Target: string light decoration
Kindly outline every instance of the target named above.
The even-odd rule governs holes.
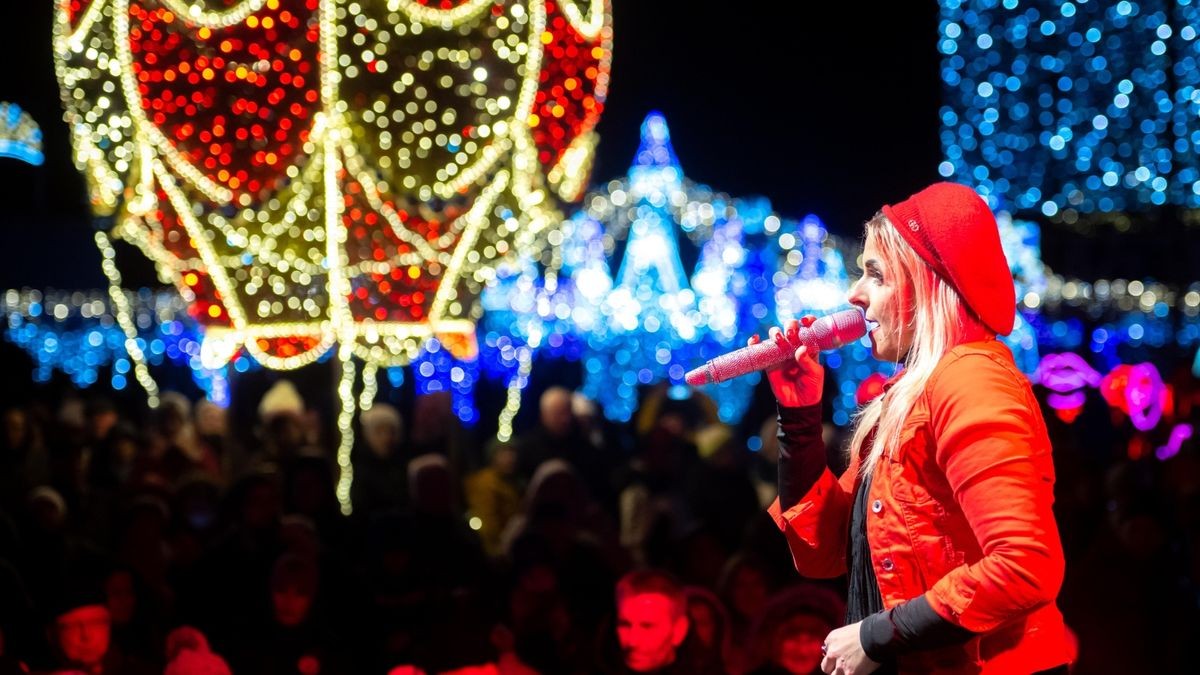
[[[40,128],[30,115],[16,104],[0,101],[0,157],[10,157],[39,167],[44,161],[42,142],[42,133]]]
[[[1002,248],[1014,278],[1016,298],[1038,297],[1046,292],[1046,271],[1041,259],[1040,228],[1035,222],[1015,219],[1007,212],[996,213]],[[1016,364],[1025,374],[1032,374],[1037,369],[1039,361],[1036,330],[1030,322],[1038,320],[1027,310],[1017,313],[1012,333],[1000,337],[1013,353]]]
[[[945,160],[938,169],[943,176],[977,186],[993,207],[1028,216],[1039,215],[1079,227],[1103,218],[1119,229],[1128,229],[1130,218],[1113,215],[1166,205],[1200,207],[1200,124],[1200,73],[1195,58],[1200,12],[1194,0],[1095,1],[1005,0],[994,2],[940,0],[939,43],[945,104],[941,109],[941,137]]]
[[[84,388],[99,384],[101,373],[108,373],[108,385],[118,391],[125,389],[134,377],[134,360],[129,356],[126,330],[116,320],[111,298],[99,291],[43,293],[35,290],[9,290],[3,294],[3,311],[6,318],[5,338],[28,353],[34,362],[33,379],[37,382],[47,382],[56,370],[65,373],[76,386]],[[186,304],[176,293],[164,292],[153,293],[144,289],[138,292],[121,294],[135,333],[134,341],[148,363],[155,366],[174,365],[187,372],[209,400],[223,406],[228,404],[228,379],[226,369],[209,370],[200,363],[200,329],[186,312]],[[249,366],[249,360],[241,357],[235,362],[243,373]]]
[[[597,401],[611,420],[628,421],[637,405],[637,387],[664,381],[679,388],[672,393],[685,396],[684,373],[698,363],[744,345],[751,334],[764,334],[771,325],[811,312],[821,314],[845,307],[847,277],[839,245],[814,215],[799,223],[781,221],[765,199],[735,199],[685,178],[662,114],[652,113],[643,121],[640,147],[627,177],[612,180],[584,197],[584,208],[564,223],[557,257],[541,268],[530,258],[499,271],[497,282],[484,293],[485,319],[482,325],[485,368],[504,373],[510,383],[508,420],[519,405],[519,394],[533,357],[580,359],[584,368],[583,393]],[[716,403],[719,417],[734,423],[744,414],[759,375],[753,374],[703,389]],[[861,344],[828,356],[840,365],[844,358],[851,367],[833,369],[841,377],[869,375],[869,351]],[[848,383],[850,406],[840,411],[847,422],[853,407],[854,383]]]
[[[356,370],[349,358],[384,367],[407,364],[430,338],[461,360],[475,358],[479,292],[513,251],[538,251],[553,241],[563,205],[578,197],[591,164],[611,63],[611,11],[606,0],[58,0],[54,37],[58,74],[78,168],[86,175],[94,213],[115,218],[110,235],[138,246],[189,303],[189,312],[203,328],[202,357],[207,368],[218,368],[243,350],[268,368],[289,370],[312,362],[337,346],[342,365],[338,497],[349,512],[349,456]]]

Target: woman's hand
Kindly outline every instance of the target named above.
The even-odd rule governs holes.
[[[868,658],[863,650],[860,638],[861,621],[851,625],[835,629],[828,634],[823,645],[824,658],[821,663],[821,668],[824,673],[834,673],[838,675],[864,675],[872,672],[879,668],[880,664]]]
[[[824,382],[824,371],[817,358],[817,353],[809,354],[807,347],[800,342],[798,335],[801,326],[808,328],[817,318],[809,314],[798,321],[792,320],[787,323],[783,331],[776,327],[770,329],[769,338],[781,346],[794,352],[794,358],[766,370],[771,387],[780,405],[784,407],[805,407],[819,403],[822,397]],[[760,341],[756,334],[747,343],[751,345],[756,344]]]

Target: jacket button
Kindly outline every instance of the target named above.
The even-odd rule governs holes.
[[[882,501],[877,499],[873,501],[871,508],[874,513],[880,513],[882,510]]]
[[[882,569],[891,572],[894,568],[894,561],[890,558],[884,558],[881,562]]]

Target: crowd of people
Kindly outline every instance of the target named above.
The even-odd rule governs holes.
[[[357,420],[350,517],[339,511],[335,454],[297,388],[281,377],[258,404],[253,433],[236,434],[224,409],[171,392],[142,418],[86,391],[31,401],[3,410],[0,465],[0,673],[444,673],[820,673],[821,643],[845,618],[846,579],[806,580],[795,571],[785,538],[765,510],[776,497],[777,428],[774,411],[764,411],[756,441],[719,422],[703,395],[677,401],[660,388],[649,389],[630,424],[609,423],[593,401],[562,387],[541,391],[536,424],[508,442],[475,440],[459,426],[445,394],[422,396],[406,407],[378,401]],[[1069,423],[1045,407],[1058,475],[1055,507],[1067,557],[1067,574],[1059,604],[1080,647],[1076,672],[1177,672],[1196,627],[1200,595],[1200,457],[1193,442],[1167,461],[1128,455],[1139,433],[1096,397]],[[826,423],[826,446],[835,471],[845,467],[843,431]]]

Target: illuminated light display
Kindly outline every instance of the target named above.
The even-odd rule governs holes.
[[[1133,424],[1138,430],[1146,431],[1155,427],[1162,417],[1167,390],[1155,365],[1148,363],[1141,363],[1131,366],[1125,390],[1126,408]]]
[[[1048,388],[1047,403],[1057,411],[1062,412],[1064,421],[1072,421],[1084,404],[1086,396],[1086,388],[1098,388],[1103,380],[1100,373],[1093,368],[1078,354],[1068,352],[1056,354],[1047,354],[1040,362],[1031,380]]]
[[[1195,56],[1200,19],[1200,8],[1191,0],[1092,1],[1006,0],[988,2],[940,0],[939,42],[945,106],[941,107],[941,139],[945,159],[939,168],[943,176],[979,187],[994,208],[1049,217],[1071,225],[1163,205],[1200,207],[1200,123],[1200,73]],[[1128,228],[1128,218],[1110,218],[1116,228]]]
[[[14,103],[0,102],[0,157],[10,157],[37,166],[44,162],[41,130],[31,116]]]
[[[535,357],[580,359],[584,369],[583,393],[598,402],[611,420],[627,421],[635,410],[639,386],[665,382],[678,387],[672,394],[685,396],[684,373],[699,363],[746,344],[748,338],[792,317],[808,313],[824,314],[844,307],[848,284],[840,246],[814,215],[798,223],[781,221],[765,199],[735,199],[685,178],[662,114],[652,113],[643,121],[640,147],[627,177],[611,180],[583,198],[583,208],[563,224],[557,257],[542,267],[530,258],[498,272],[496,284],[484,292],[485,319],[482,325],[485,367],[505,374],[514,388],[523,382]],[[720,418],[728,423],[739,420],[745,411],[759,376],[754,374],[702,389],[715,400]],[[857,344],[829,356],[861,365],[870,356],[867,348]],[[849,407],[837,409],[848,422],[856,380],[848,386]],[[856,366],[834,372],[863,376]],[[520,403],[510,387],[510,407]]]
[[[55,370],[64,372],[77,387],[86,388],[98,383],[102,374],[108,374],[108,384],[115,390],[124,390],[135,377],[134,364],[127,350],[127,333],[117,322],[107,294],[77,292],[44,294],[38,291],[8,290],[3,296],[3,308],[6,319],[5,337],[30,355],[34,363],[33,380],[39,382],[48,381]],[[225,369],[215,371],[204,368],[200,359],[200,338],[198,326],[185,312],[186,303],[175,293],[153,293],[144,291],[122,295],[135,332],[134,341],[150,365],[174,364],[186,370],[208,399],[224,407],[228,402],[228,380]],[[251,363],[247,358],[241,357],[232,365],[244,372]]]
[[[1160,461],[1165,461],[1173,457],[1178,454],[1183,443],[1194,435],[1194,428],[1192,424],[1182,423],[1174,426],[1169,434],[1167,443],[1155,449],[1155,455]]]
[[[459,359],[474,359],[478,293],[512,252],[535,250],[554,240],[564,201],[576,198],[587,178],[608,83],[612,38],[610,7],[606,0],[239,0],[58,0],[55,29],[57,70],[78,167],[87,178],[93,211],[115,219],[110,236],[137,245],[178,289],[203,330],[204,365],[214,369],[243,350],[268,368],[302,367],[334,349],[342,364],[338,498],[349,509],[349,443],[357,368],[349,359],[390,367],[409,363],[431,337]]]
[[[1045,267],[1041,260],[1040,229],[1036,223],[1024,220],[1014,219],[1008,212],[1000,212],[996,214],[1003,250],[1014,278],[1016,298],[1039,297],[1045,294],[1047,284]],[[1033,374],[1039,362],[1036,329],[1030,324],[1034,317],[1018,311],[1012,333],[1000,337],[1013,353],[1018,367],[1027,374]]]

